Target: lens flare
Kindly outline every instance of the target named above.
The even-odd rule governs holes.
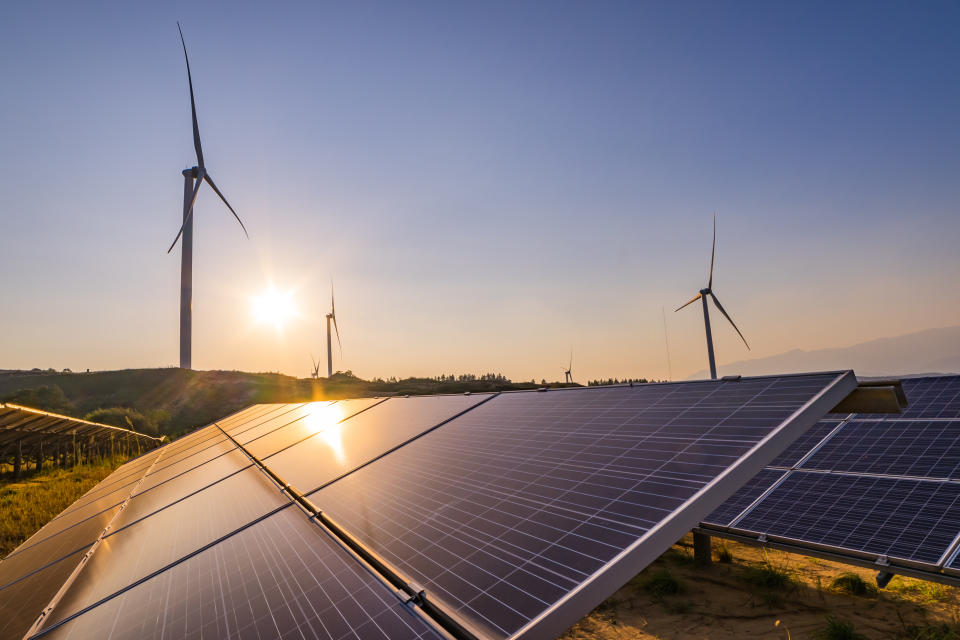
[[[255,323],[271,325],[278,331],[282,330],[291,318],[295,317],[297,313],[292,291],[281,292],[271,286],[267,291],[251,299],[251,310]]]

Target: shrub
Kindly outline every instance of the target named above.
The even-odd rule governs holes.
[[[816,631],[813,635],[814,640],[866,640],[866,636],[856,632],[853,623],[830,616],[826,617],[826,626]]]
[[[831,588],[837,591],[853,595],[864,596],[875,596],[877,592],[876,586],[865,581],[858,574],[851,572],[845,572],[834,578],[831,584]]]

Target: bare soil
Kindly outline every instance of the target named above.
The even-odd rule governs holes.
[[[691,536],[686,537],[562,636],[562,640],[719,639],[763,638],[797,640],[807,638],[858,638],[912,640],[960,640],[960,589],[898,576],[883,590],[855,596],[832,586],[834,579],[843,574],[856,574],[872,591],[876,571],[714,539],[714,563],[706,568],[694,565]],[[826,634],[827,616],[853,624],[856,635]],[[731,556],[726,563],[717,561],[719,548],[724,546]]]

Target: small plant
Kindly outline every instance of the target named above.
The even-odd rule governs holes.
[[[768,554],[764,550],[764,561],[759,565],[751,565],[744,568],[744,579],[747,583],[759,588],[767,590],[784,590],[792,586],[794,582],[792,571],[784,565],[772,561]]]
[[[813,636],[814,640],[866,640],[866,636],[856,632],[853,623],[830,616],[826,616],[826,626],[814,632]]]
[[[733,555],[729,548],[725,545],[721,545],[716,548],[717,560],[718,562],[728,564],[732,563],[733,559]]]
[[[831,588],[836,591],[852,595],[872,597],[876,596],[877,592],[876,586],[865,581],[858,574],[851,572],[845,572],[834,578],[831,584]]]
[[[661,569],[648,576],[641,576],[637,582],[637,586],[658,599],[668,596],[679,594],[683,591],[683,585],[666,569]]]

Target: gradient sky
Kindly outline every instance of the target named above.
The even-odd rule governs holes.
[[[186,75],[175,20],[182,20],[193,72],[207,167],[249,228],[250,242],[208,188],[202,191],[195,211],[194,367],[309,374],[311,353],[322,357],[329,279],[335,278],[344,360],[335,364],[365,377],[497,371],[515,379],[557,379],[572,347],[575,377],[667,376],[661,308],[666,307],[674,378],[705,368],[702,316],[697,307],[671,313],[706,283],[713,210],[719,219],[715,290],[754,348],[749,354],[729,327],[714,324],[719,363],[798,349],[829,347],[958,323],[960,262],[960,6],[955,2],[900,3],[528,2],[468,3],[5,3],[0,16],[0,206],[1,368],[109,369],[176,365],[178,355],[179,249],[166,255],[182,214],[182,169],[194,165]],[[249,300],[270,284],[295,290],[300,313],[282,332],[252,323]]]

